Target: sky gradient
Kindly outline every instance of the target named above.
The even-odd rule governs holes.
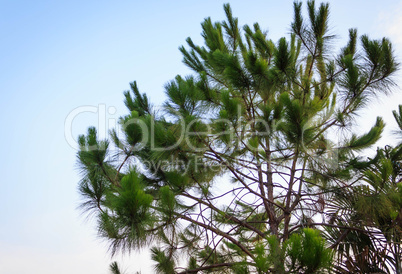
[[[2,129],[0,145],[3,156],[0,160],[1,179],[0,202],[0,273],[11,274],[38,273],[44,274],[97,273],[108,273],[108,265],[113,260],[107,252],[107,245],[96,237],[95,226],[76,209],[80,202],[77,190],[77,184],[80,178],[76,164],[76,151],[74,145],[66,136],[75,138],[86,131],[86,127],[105,121],[103,135],[118,117],[127,113],[123,103],[123,91],[129,89],[129,83],[136,80],[141,92],[146,92],[154,105],[160,105],[165,98],[163,86],[178,74],[185,75],[190,73],[182,61],[178,46],[185,44],[185,40],[189,35],[196,43],[201,43],[200,24],[205,17],[211,16],[213,21],[224,20],[223,3],[229,2],[241,25],[258,22],[263,29],[268,29],[270,38],[276,41],[283,36],[288,37],[292,15],[292,1],[187,1],[82,1],[44,1],[0,0],[0,118]],[[398,60],[402,61],[402,1],[352,1],[336,0],[331,2],[330,24],[332,33],[337,35],[334,52],[347,38],[349,27],[357,28],[359,34],[368,34],[372,38],[389,37],[393,43]],[[390,133],[396,127],[391,113],[402,101],[401,88],[395,88],[393,95],[373,101],[357,120],[360,131],[369,128],[375,121],[377,115],[383,116],[387,125],[385,135],[379,146],[394,142]],[[153,273],[145,252],[117,258],[130,273],[141,270],[142,274]],[[66,133],[66,121],[74,110],[82,108],[98,110],[98,113],[86,112],[76,116]],[[402,87],[402,80],[400,72],[395,81]]]

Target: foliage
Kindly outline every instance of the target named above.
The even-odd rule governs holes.
[[[295,2],[290,37],[272,41],[257,23],[240,27],[228,4],[224,5],[227,21],[213,23],[209,17],[201,24],[204,46],[197,46],[191,38],[186,39],[188,47],[180,47],[184,62],[195,74],[186,77],[178,76],[165,86],[167,99],[161,112],[157,112],[146,95],[140,93],[136,82],[131,84],[131,90],[124,93],[128,114],[119,120],[121,128],[110,131],[110,140],[98,140],[95,128],[89,128],[87,135],[79,137],[80,150],[77,155],[83,173],[79,189],[83,199],[82,208],[97,218],[100,236],[110,241],[111,253],[151,247],[156,273],[315,273],[332,271],[341,272],[361,272],[400,271],[402,203],[401,170],[401,145],[379,149],[375,158],[367,159],[361,155],[381,137],[385,124],[379,116],[367,133],[355,133],[355,117],[373,98],[390,92],[393,76],[398,68],[390,41],[385,38],[377,40],[364,35],[359,38],[356,29],[349,30],[349,42],[335,56],[330,45],[335,36],[329,32],[329,5],[308,1],[306,18],[302,16],[302,4]],[[400,108],[394,115],[400,127],[402,119]],[[184,256],[187,262],[180,260]]]
[[[122,274],[123,272],[121,271],[119,266],[117,262],[112,262],[114,263],[111,263],[109,268],[111,273],[114,274]]]

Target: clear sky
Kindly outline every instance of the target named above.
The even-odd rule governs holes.
[[[177,74],[184,75],[190,73],[181,62],[181,56],[178,47],[183,44],[188,35],[200,43],[200,22],[209,15],[214,20],[224,20],[223,3],[229,2],[242,25],[257,22],[264,28],[269,30],[269,35],[275,42],[282,36],[288,36],[292,13],[292,1],[259,0],[251,1],[183,1],[145,1],[105,0],[89,1],[0,0],[0,119],[1,123],[0,146],[2,154],[0,161],[0,273],[9,274],[39,273],[43,274],[108,273],[108,265],[112,260],[107,252],[107,245],[97,238],[94,225],[83,217],[77,209],[79,202],[77,187],[79,176],[76,164],[74,143],[68,141],[71,136],[75,138],[91,125],[98,125],[100,114],[87,112],[76,116],[65,133],[65,122],[71,112],[80,107],[87,106],[86,110],[106,108],[106,115],[101,113],[104,120],[116,119],[126,113],[122,92],[130,87],[128,83],[136,79],[141,92],[146,92],[155,105],[161,104],[164,98],[163,85]],[[349,27],[357,27],[359,34],[368,34],[374,38],[389,37],[394,44],[398,57],[402,61],[402,1],[355,0],[331,0],[331,22],[332,32],[338,35],[339,44],[346,39]],[[370,104],[370,109],[362,114],[358,121],[363,130],[373,124],[377,115],[383,116],[388,126],[383,144],[392,141],[389,132],[396,127],[390,112],[402,103],[401,88],[395,90],[392,96]],[[143,274],[153,272],[143,254],[124,257],[123,264],[132,273],[141,269]],[[396,80],[402,87],[402,79],[399,75]],[[110,107],[117,112],[107,113]]]

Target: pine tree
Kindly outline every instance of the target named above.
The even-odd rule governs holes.
[[[308,1],[306,19],[302,15],[302,4],[295,2],[291,37],[272,41],[257,23],[240,27],[228,4],[224,5],[227,21],[213,23],[209,17],[201,24],[205,46],[198,46],[188,37],[186,47],[180,47],[184,62],[194,73],[189,77],[178,76],[165,86],[167,99],[160,113],[139,90],[136,82],[131,83],[131,90],[124,93],[128,114],[120,119],[121,128],[110,131],[110,140],[99,140],[95,128],[89,128],[88,133],[79,137],[78,159],[84,176],[78,186],[83,199],[82,208],[97,218],[99,235],[109,241],[112,254],[150,247],[156,273],[195,273],[200,272],[237,273],[317,273],[331,270],[342,271],[365,250],[379,251],[378,246],[366,245],[360,249],[357,239],[350,239],[357,233],[367,235],[367,225],[383,230],[386,241],[394,243],[396,253],[400,248],[400,221],[395,227],[392,222],[401,217],[401,196],[393,195],[395,188],[400,189],[400,159],[393,156],[396,152],[381,151],[375,161],[367,161],[357,156],[378,141],[385,125],[379,116],[368,133],[354,134],[354,117],[376,96],[389,93],[394,84],[392,78],[398,68],[390,41],[385,38],[376,40],[364,35],[359,38],[356,29],[349,30],[349,41],[334,58],[330,42],[336,37],[329,32],[329,5]],[[381,180],[385,175],[398,178],[390,188],[384,188]],[[348,195],[356,195],[353,207],[345,208]],[[367,194],[371,192],[378,194],[382,204],[376,204]],[[371,217],[358,222],[358,217],[367,214]],[[356,248],[356,252],[347,253],[346,248]]]

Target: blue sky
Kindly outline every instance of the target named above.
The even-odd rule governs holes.
[[[115,108],[117,113],[109,114],[106,110],[106,120],[117,118],[125,113],[122,91],[129,89],[129,83],[136,79],[141,92],[146,92],[155,105],[161,104],[164,98],[163,85],[177,74],[184,75],[190,73],[181,62],[181,56],[178,47],[183,44],[188,35],[200,43],[200,22],[206,17],[211,16],[213,20],[224,20],[223,3],[229,2],[241,24],[259,22],[262,27],[269,30],[269,36],[275,41],[288,33],[292,15],[292,1],[164,1],[34,1],[0,0],[0,118],[2,129],[0,140],[2,155],[0,162],[1,179],[0,202],[0,273],[12,274],[35,273],[107,273],[107,267],[111,260],[107,252],[107,246],[98,239],[93,224],[82,217],[77,209],[79,198],[76,188],[79,176],[76,164],[74,147],[66,140],[65,135],[74,137],[85,132],[88,126],[98,124],[98,113],[84,113],[74,119],[70,131],[65,134],[65,120],[74,109],[85,106]],[[389,37],[394,44],[398,57],[402,61],[402,1],[350,1],[336,0],[331,2],[331,20],[332,32],[338,35],[339,46],[346,37],[350,27],[357,27],[360,34],[368,33],[373,38]],[[392,96],[370,104],[369,110],[363,113],[358,122],[363,130],[374,123],[375,116],[382,115],[388,125],[386,137],[381,144],[393,141],[388,133],[397,126],[392,120],[391,111],[402,103],[401,89],[395,89]],[[152,273],[144,254],[124,257],[123,264],[132,272],[141,268],[142,273]],[[400,73],[396,81],[402,86]]]

